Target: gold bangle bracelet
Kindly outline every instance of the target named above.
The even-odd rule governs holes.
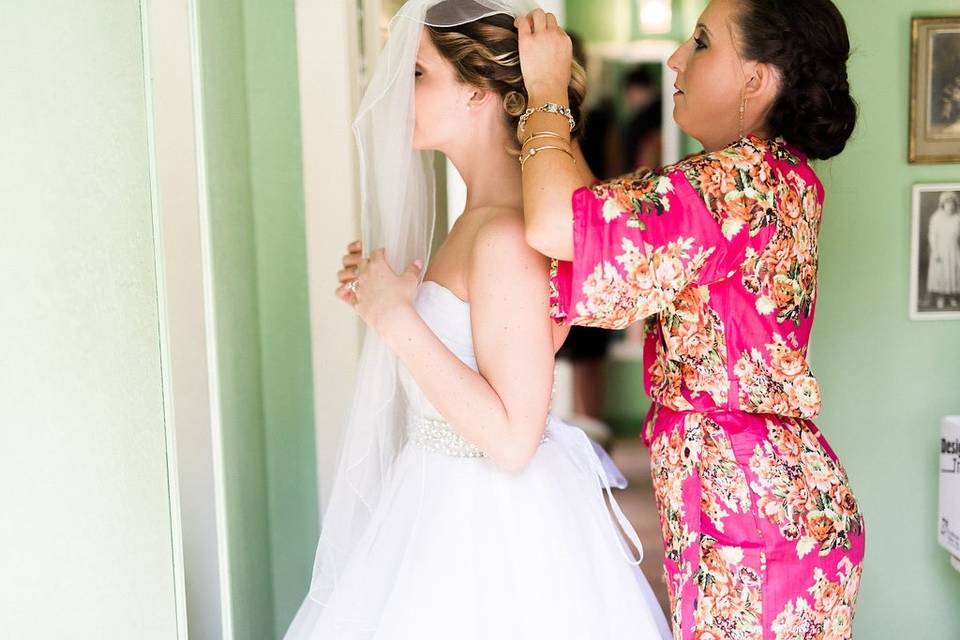
[[[572,158],[576,164],[576,159],[571,150],[565,147],[554,145],[543,145],[543,146],[531,148],[527,153],[519,156],[519,160],[521,165],[521,170],[524,169],[526,161],[545,150],[556,150],[564,152]]]
[[[524,147],[531,142],[537,139],[548,138],[554,138],[569,143],[570,141],[569,137],[550,131],[544,131],[540,132],[536,132],[532,134],[524,140],[521,146]]]

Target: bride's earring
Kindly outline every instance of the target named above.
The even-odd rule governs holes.
[[[476,101],[479,105],[481,100],[484,96],[482,92],[478,91],[474,91],[468,98],[466,104],[466,111],[472,111],[473,102]]]

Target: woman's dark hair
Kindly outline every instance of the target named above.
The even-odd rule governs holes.
[[[528,106],[528,98],[521,70],[518,43],[518,34],[513,17],[505,14],[494,14],[475,21],[451,27],[427,27],[432,41],[441,55],[453,65],[460,80],[464,83],[494,91],[503,99],[505,124],[513,131],[517,128],[520,117]],[[572,138],[579,138],[582,132],[581,109],[586,89],[586,74],[581,64],[574,60],[571,72],[572,76],[568,91],[569,106],[576,121],[576,127],[572,132]]]
[[[851,50],[844,18],[831,0],[740,0],[741,9],[738,21],[744,58],[774,66],[779,70],[781,78],[780,92],[770,111],[767,123],[773,135],[781,136],[813,159],[826,159],[837,155],[843,150],[855,127],[857,116],[857,106],[850,94],[846,64]]]

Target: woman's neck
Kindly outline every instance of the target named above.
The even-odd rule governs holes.
[[[466,210],[482,207],[497,207],[522,208],[522,187],[520,166],[517,157],[507,152],[509,142],[506,137],[491,136],[477,140],[471,145],[461,151],[448,154],[449,158],[463,178],[467,188]]]
[[[725,142],[724,142],[719,138],[715,140],[698,140],[708,154],[721,150],[739,142],[745,138],[752,136],[764,140],[772,140],[774,137],[767,127],[759,126],[756,128],[746,129],[741,138],[732,138]],[[722,140],[727,140],[725,136]]]

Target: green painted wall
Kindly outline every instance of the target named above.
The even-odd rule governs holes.
[[[276,635],[280,637],[290,623],[309,587],[319,530],[307,272],[296,31],[293,0],[266,2],[245,0],[243,7],[246,42],[246,75],[253,209],[255,223],[261,340],[261,365],[268,479],[269,513]]]
[[[255,233],[251,187],[249,138],[244,59],[244,25],[240,4],[233,0],[203,0],[197,4],[202,74],[202,96],[212,255],[220,395],[218,402],[222,417],[225,488],[233,625],[237,640],[269,638],[274,631],[274,621],[261,364]]]
[[[585,42],[599,42],[622,41],[629,39],[632,9],[626,0],[566,0],[566,28],[580,36]]]
[[[928,0],[906,3],[901,0],[838,0],[848,24],[854,50],[850,68],[852,88],[861,108],[861,122],[850,146],[840,157],[817,168],[828,190],[821,240],[821,292],[813,346],[813,366],[823,384],[824,410],[819,423],[843,459],[867,518],[867,560],[856,627],[858,638],[960,638],[960,574],[949,568],[946,552],[936,546],[938,424],[940,415],[960,412],[960,321],[912,322],[907,317],[910,255],[911,186],[917,182],[960,181],[960,165],[910,165],[906,162],[908,137],[911,15],[958,15],[960,7],[954,0]]]
[[[637,385],[637,381],[643,379],[643,364],[638,360],[608,360],[605,364],[605,393],[603,411],[603,418],[614,430],[619,437],[639,437],[642,430],[642,422],[650,406],[650,399],[645,393],[641,385]]]
[[[82,3],[4,3],[0,23],[0,142],[0,328],[0,620],[0,634],[5,638],[76,638],[166,640],[177,637],[174,567],[167,465],[147,113],[140,3],[90,0]]]
[[[314,455],[312,386],[297,75],[295,26],[292,1],[263,3],[241,0],[201,0],[198,4],[206,148],[221,392],[219,402],[224,424],[224,455],[234,627],[237,639],[280,637],[305,595],[309,583],[318,533],[317,492]]]
[[[672,28],[670,33],[662,34],[646,34],[641,29],[635,0],[566,0],[565,4],[567,28],[575,32],[588,42],[620,42],[644,39],[663,39],[684,40],[689,37],[700,13],[706,4],[706,0],[672,0]]]

